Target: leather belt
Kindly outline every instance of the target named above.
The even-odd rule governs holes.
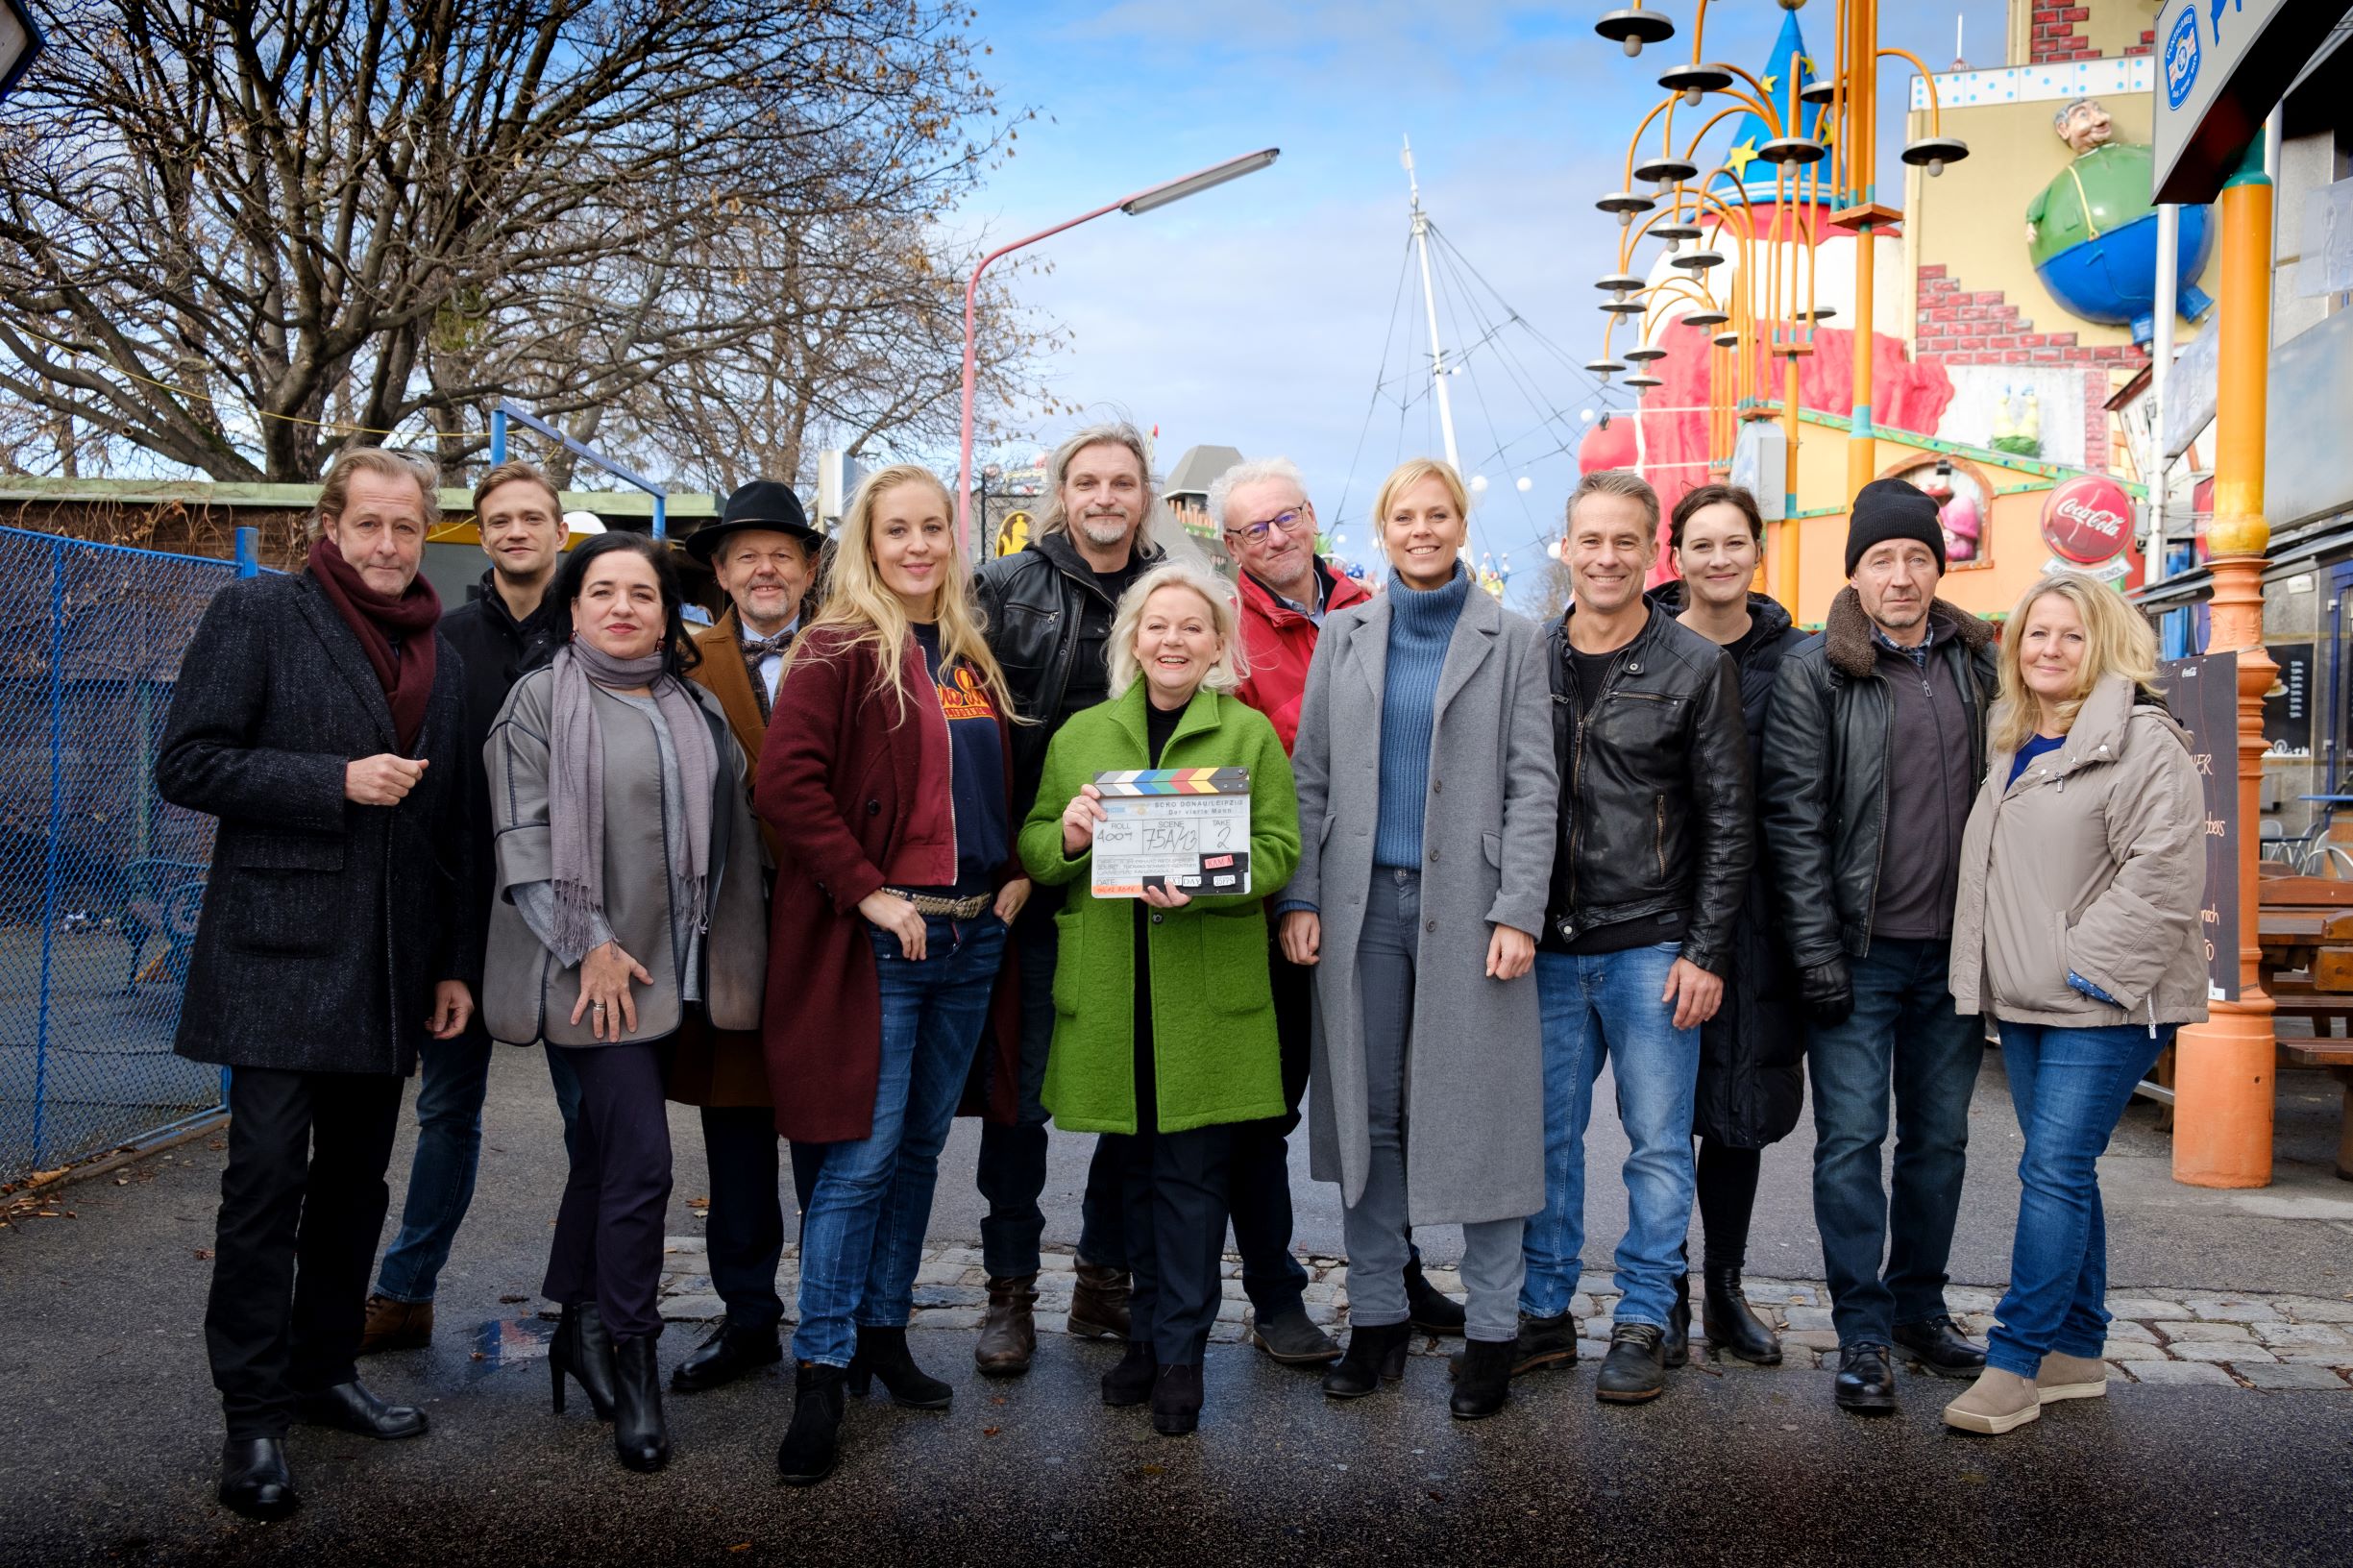
[[[994,894],[981,894],[960,899],[913,893],[905,890],[886,886],[881,891],[910,902],[920,915],[957,919],[976,919],[993,905]]]

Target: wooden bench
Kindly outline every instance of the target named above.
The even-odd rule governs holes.
[[[2276,1046],[2280,1065],[2325,1069],[2343,1086],[2343,1106],[2341,1115],[2340,1140],[2335,1159],[2335,1173],[2341,1179],[2353,1182],[2353,1039],[2316,1039],[2308,1040],[2283,1040]]]

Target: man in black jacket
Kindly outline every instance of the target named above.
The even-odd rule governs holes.
[[[1049,498],[1037,536],[1023,551],[985,563],[975,583],[991,645],[1026,723],[1013,729],[1015,821],[1023,820],[1034,801],[1048,744],[1065,721],[1109,698],[1108,651],[1115,607],[1127,587],[1164,556],[1150,542],[1147,521],[1155,502],[1146,442],[1131,425],[1119,423],[1083,429],[1060,445],[1048,464]],[[1054,916],[1063,900],[1040,891],[1017,916],[1013,935],[1020,974],[1022,1017],[1018,1124],[983,1123],[976,1181],[990,1210],[981,1226],[990,1302],[974,1360],[984,1374],[1012,1375],[1026,1372],[1036,1348],[1033,1313],[1044,1219],[1039,1201],[1045,1183],[1048,1140],[1041,1095],[1055,1018],[1051,991],[1058,948]],[[1085,1337],[1127,1338],[1129,1290],[1116,1165],[1097,1147],[1085,1193],[1068,1333]]]
[[[388,1206],[385,1180],[405,1079],[426,1041],[454,1040],[470,1021],[483,953],[466,889],[459,656],[435,632],[439,601],[418,574],[436,494],[429,466],[378,449],[352,449],[337,459],[322,491],[306,572],[234,581],[212,600],[184,655],[155,770],[158,792],[171,803],[218,818],[218,833],[174,1046],[180,1056],[229,1067],[230,1130],[205,1331],[227,1427],[218,1497],[247,1517],[281,1519],[298,1505],[282,1444],[296,1419],[386,1440],[424,1433],[423,1411],[383,1402],[355,1377],[367,1272]]]
[[[473,497],[480,546],[490,559],[478,597],[443,617],[441,632],[462,658],[465,672],[462,764],[474,874],[470,894],[478,932],[486,932],[495,881],[488,797],[482,764],[482,745],[515,679],[570,635],[544,598],[568,537],[558,495],[545,474],[527,460],[509,460],[485,473]],[[460,1037],[425,1047],[416,1107],[418,1133],[399,1233],[385,1254],[369,1305],[361,1354],[422,1347],[430,1342],[438,1273],[446,1263],[474,1192],[492,1043],[478,1017]],[[569,1135],[573,1102],[558,1085]]]
[[[1528,1222],[1516,1371],[1575,1360],[1577,1333],[1568,1301],[1578,1287],[1583,1234],[1584,1143],[1594,1079],[1608,1059],[1630,1151],[1625,1165],[1630,1226],[1616,1252],[1619,1303],[1596,1397],[1614,1404],[1646,1402],[1664,1391],[1669,1322],[1675,1312],[1694,1194],[1692,1130],[1702,1026],[1720,1005],[1753,846],[1750,769],[1736,668],[1720,648],[1643,599],[1661,517],[1655,492],[1629,470],[1588,474],[1571,497],[1562,556],[1573,577],[1575,604],[1549,631],[1562,821],[1536,973],[1542,1013],[1546,1111],[1546,1207]]]
[[[1962,1188],[1970,1100],[1984,1050],[1981,1019],[1956,1016],[1947,978],[1962,829],[1986,768],[1987,715],[1997,686],[1993,627],[1933,597],[1947,559],[1935,502],[1900,479],[1869,483],[1854,500],[1845,559],[1851,585],[1833,600],[1825,628],[1783,660],[1764,735],[1761,820],[1780,901],[1778,914],[1811,1015],[1808,1055],[1817,1135],[1813,1195],[1842,1357],[1834,1399],[1847,1409],[1883,1414],[1896,1408],[1891,1346],[1900,1346],[1938,1376],[1975,1377],[1985,1353],[1960,1334],[1945,1307],[1946,1271]],[[1880,1185],[1892,1082],[1898,1135],[1892,1200]]]

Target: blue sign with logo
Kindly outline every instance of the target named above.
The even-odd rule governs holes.
[[[2169,107],[2177,110],[2185,104],[2195,82],[2200,63],[2200,44],[2198,36],[2196,0],[2191,0],[2178,15],[2166,39],[2162,60]]]

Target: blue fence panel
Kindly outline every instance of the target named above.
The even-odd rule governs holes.
[[[220,1069],[177,1058],[170,1050],[213,843],[212,820],[161,802],[152,775],[183,653],[210,597],[239,573],[231,562],[130,550],[0,527],[0,1182],[69,1164],[217,1108],[224,1097]]]

